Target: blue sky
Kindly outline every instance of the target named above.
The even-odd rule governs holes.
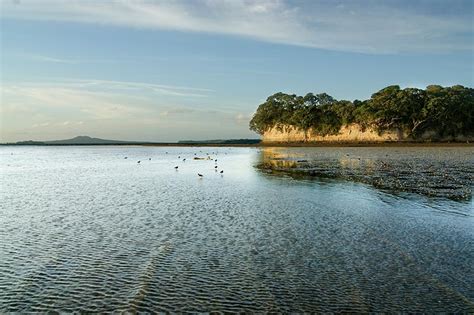
[[[280,91],[299,94],[326,92],[338,99],[365,99],[379,89],[391,84],[420,87],[430,84],[474,86],[473,1],[236,1],[199,0],[193,1],[60,1],[6,0],[0,2],[1,36],[0,142],[24,140],[44,140],[86,135],[105,138],[152,141],[174,141],[182,139],[203,139],[257,137],[248,128],[248,121],[255,110],[269,95]]]

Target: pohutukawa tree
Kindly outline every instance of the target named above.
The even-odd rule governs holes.
[[[381,133],[386,130],[400,130],[413,138],[419,137],[422,133],[429,131],[438,136],[474,135],[474,89],[458,85],[450,87],[444,87],[437,85],[430,85],[425,89],[409,88],[401,89],[397,84],[382,89],[372,95],[370,99],[362,101],[337,100],[325,93],[317,94],[309,93],[304,96],[291,95],[279,92],[267,98],[266,102],[260,105],[250,122],[250,129],[262,134],[272,128],[276,128],[283,132],[285,127],[292,127],[306,132],[310,130],[317,135],[326,135],[337,134],[342,126],[354,123],[358,124],[364,128],[372,128]]]

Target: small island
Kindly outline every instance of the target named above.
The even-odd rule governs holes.
[[[373,94],[369,100],[338,100],[325,93],[316,94],[310,93],[302,96],[279,93],[269,96],[265,102],[259,106],[249,124],[250,129],[262,135],[262,143],[324,143],[417,142],[469,142],[474,140],[474,89],[458,85],[447,87],[436,85],[428,85],[426,89],[410,88],[401,89],[399,85],[391,85]]]

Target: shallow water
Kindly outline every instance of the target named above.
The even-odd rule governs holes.
[[[328,148],[316,147],[314,148],[264,148],[263,153],[262,163],[258,165],[259,168],[268,172],[282,172],[295,177],[335,178],[366,183],[381,189],[394,192],[401,191],[412,192],[432,197],[439,197],[457,200],[471,200],[473,194],[472,190],[474,179],[474,147],[368,147],[364,148],[350,147]]]
[[[268,151],[253,148],[125,147],[0,147],[0,312],[15,311],[214,311],[441,311],[464,312],[474,311],[474,204],[472,199],[460,201],[428,197],[418,194],[377,189],[370,185],[338,179],[296,179],[283,175],[268,174],[256,168],[268,155]],[[456,158],[472,148],[438,148],[447,165],[456,165]],[[353,150],[369,158],[376,148],[324,148],[326,154],[341,154],[343,150]],[[210,153],[224,173],[215,172],[213,160],[192,160],[195,155],[203,157]],[[290,154],[306,154],[314,148],[293,148]],[[420,159],[427,157],[426,152],[413,150],[410,154]]]

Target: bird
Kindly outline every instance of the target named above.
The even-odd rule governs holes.
[[[217,162],[217,159],[215,159],[215,162]]]
[[[216,165],[215,168],[216,169],[219,167]]]
[[[202,178],[204,176],[202,174],[198,173],[198,176]]]
[[[139,161],[141,160],[137,161],[138,165],[141,161]]]
[[[151,160],[151,158],[148,159]]]
[[[180,159],[180,156],[178,156],[178,159]]]
[[[223,174],[225,172],[222,170],[221,169],[220,174]]]
[[[178,168],[178,166],[173,167],[177,170]]]
[[[184,158],[183,161],[184,163],[186,160],[186,158]]]
[[[129,157],[124,157],[124,159],[127,159]]]

